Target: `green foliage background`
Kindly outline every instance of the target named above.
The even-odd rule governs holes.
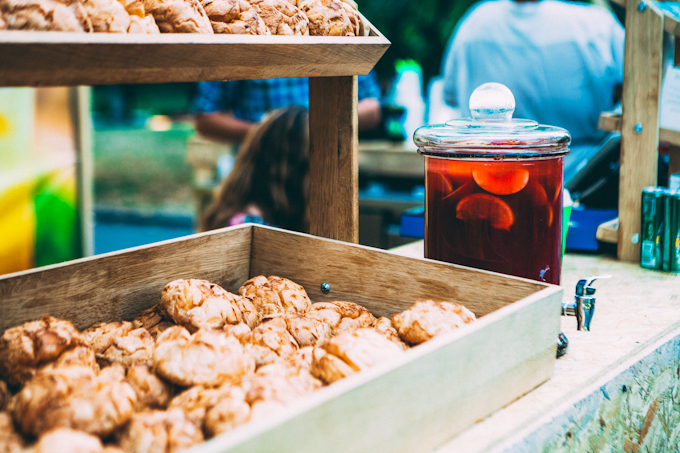
[[[396,59],[413,59],[419,63],[423,70],[425,88],[430,78],[439,74],[443,53],[456,25],[470,7],[478,1],[474,0],[359,0],[359,8],[366,18],[390,40],[392,44],[375,68],[382,82],[392,79],[394,72],[394,63]]]
[[[430,77],[440,75],[441,61],[448,42],[456,26],[470,8],[482,0],[358,0],[360,10],[368,20],[390,40],[392,44],[375,68],[382,83],[388,83],[394,77],[394,64],[396,59],[412,59],[418,62],[423,70],[423,84],[426,91]],[[623,25],[624,9],[608,0],[566,0],[581,3],[592,3],[612,8]]]

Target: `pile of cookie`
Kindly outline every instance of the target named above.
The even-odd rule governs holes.
[[[476,320],[475,315],[463,306],[445,302],[421,301],[402,313],[376,319],[365,306],[343,301],[312,303],[303,287],[285,278],[259,276],[245,282],[237,295],[205,280],[175,280],[162,289],[160,303],[140,313],[132,322],[98,323],[79,333],[70,322],[48,316],[6,330],[0,338],[0,451],[16,452],[31,448],[32,452],[87,451],[171,452],[186,448],[246,423],[282,413],[288,405],[315,390],[383,362],[395,360],[409,348]]]
[[[261,35],[364,36],[368,31],[353,0],[32,0],[0,0],[0,29],[21,30],[87,32],[144,33],[216,33]]]

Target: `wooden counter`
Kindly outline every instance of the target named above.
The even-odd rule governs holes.
[[[563,278],[565,300],[572,301],[577,280],[590,275],[610,274],[613,278],[596,282],[597,305],[590,332],[577,331],[575,316],[562,316],[562,329],[570,341],[568,353],[557,361],[554,378],[517,401],[475,425],[440,448],[439,452],[608,451],[643,452],[678,451],[680,440],[680,407],[678,393],[678,370],[680,366],[680,275],[647,270],[633,263],[620,262],[605,256],[567,254],[564,259]],[[423,257],[423,241],[394,249],[397,253],[417,257]]]

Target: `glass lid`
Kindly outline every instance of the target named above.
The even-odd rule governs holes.
[[[428,125],[417,129],[414,135],[414,141],[422,154],[461,157],[463,153],[475,156],[492,155],[498,154],[508,158],[515,154],[530,157],[563,155],[569,152],[567,148],[570,142],[570,135],[568,131],[558,127],[543,125],[531,120],[511,118],[515,108],[515,100],[511,91],[500,83],[487,83],[479,87],[472,93],[469,103],[472,118],[451,120],[444,124]]]

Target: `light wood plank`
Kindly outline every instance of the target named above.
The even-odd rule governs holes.
[[[78,329],[85,328],[96,322],[106,322],[131,319],[140,311],[159,302],[161,289],[170,281],[180,278],[196,278],[205,279],[223,286],[228,290],[235,291],[248,277],[250,258],[251,225],[221,231],[217,233],[207,233],[135,248],[17,273],[0,276],[0,332],[9,327],[31,320],[37,319],[47,314],[72,321]]]
[[[412,149],[406,148],[402,143],[396,144],[381,141],[377,143],[359,143],[359,169],[361,174],[373,176],[394,176],[412,178],[424,178],[424,157],[418,154],[415,150],[415,144]]]
[[[621,131],[621,114],[614,112],[602,112],[598,119],[598,129],[608,131]]]
[[[483,316],[548,286],[543,283],[431,260],[407,258],[368,247],[326,240],[303,234],[283,234],[275,229],[262,227],[254,229],[251,264],[251,275],[277,275],[289,278],[304,286],[312,301],[348,300],[365,305],[377,316],[387,316],[410,307],[415,301],[429,299],[462,303],[479,316]],[[330,294],[323,294],[319,288],[324,281],[331,285]],[[303,259],[290,255],[293,250],[308,251]]]
[[[357,76],[324,78],[315,77],[309,79],[310,125],[310,232],[315,235],[354,243],[358,242],[358,134],[357,99],[358,93]]]
[[[562,290],[555,287],[548,287],[530,297],[498,310],[463,330],[439,337],[408,351],[400,361],[373,368],[321,390],[297,407],[291,407],[291,413],[270,421],[267,425],[246,425],[228,434],[211,440],[200,449],[201,453],[230,452],[287,453],[337,452],[342,453],[375,451],[404,452],[424,452],[438,446],[473,423],[539,385],[552,375],[554,365],[555,339],[559,331],[559,310]]]
[[[680,7],[676,0],[670,1],[655,2],[655,4],[659,6],[664,15],[664,29],[673,36],[680,37]]]
[[[618,242],[618,227],[619,229],[618,218],[603,223],[598,226],[596,233],[596,239],[603,242],[610,243],[614,243],[614,244]]]
[[[607,131],[621,131],[621,115],[613,112],[604,112],[599,115],[598,128]],[[659,128],[659,141],[662,142],[680,146],[680,131],[663,128]]]
[[[389,41],[380,35],[365,37],[311,37],[175,34],[148,35],[130,34],[0,31],[0,86],[94,85],[100,84],[184,82],[193,81],[287,77],[347,76],[368,73],[390,45]]]
[[[627,6],[624,69],[620,183],[619,196],[619,223],[618,258],[627,261],[639,261],[640,251],[639,243],[634,243],[633,238],[640,233],[640,223],[641,189],[646,186],[655,185],[657,174],[657,153],[659,137],[658,124],[659,99],[662,69],[661,55],[663,39],[663,16],[651,1],[643,12],[637,10],[638,0],[628,0]],[[637,133],[634,126],[639,123],[643,126],[642,132]]]

